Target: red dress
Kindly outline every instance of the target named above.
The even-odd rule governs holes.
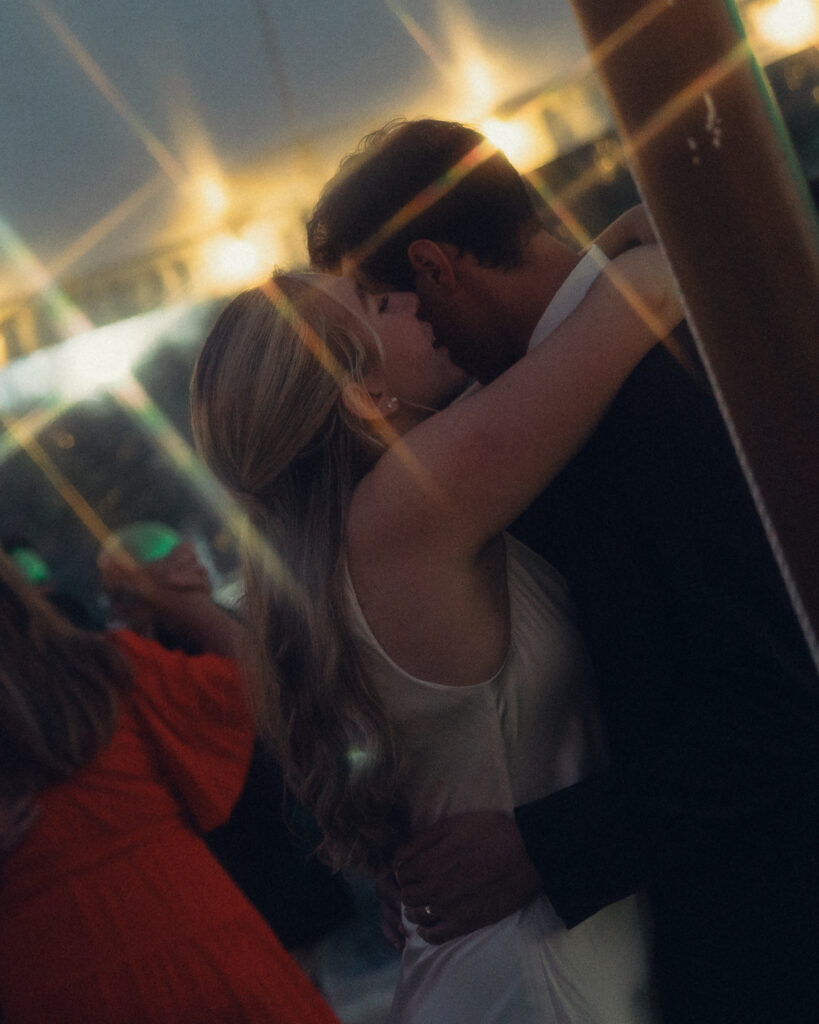
[[[120,632],[113,639],[134,667],[134,691],[122,701],[115,735],[107,748],[71,779],[41,794],[41,814],[19,847],[4,860],[0,882],[0,1012],[3,1024],[338,1024],[336,1018],[260,916],[217,863],[198,834],[226,821],[242,787],[250,759],[253,735],[236,667],[230,660],[211,655],[194,658],[166,650],[129,632]]]

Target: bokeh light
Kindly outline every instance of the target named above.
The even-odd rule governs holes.
[[[202,249],[202,260],[203,282],[210,287],[212,294],[224,294],[258,281],[264,276],[265,264],[259,251],[251,240],[225,234],[220,234],[206,241]]]
[[[481,131],[498,149],[502,151],[516,168],[524,173],[533,169],[544,161],[544,156],[553,148],[540,119],[532,116],[506,120],[494,117],[490,117],[481,121],[478,126]]]
[[[14,361],[0,376],[0,409],[24,406],[32,403],[59,399],[68,402],[78,402],[114,387],[129,376],[134,365],[164,337],[168,335],[188,310],[185,306],[171,306],[84,332],[46,349],[39,349],[28,356]]]
[[[759,45],[783,52],[792,52],[806,47],[819,41],[819,4],[814,0],[770,0],[749,5],[745,13],[751,33],[756,35]]]

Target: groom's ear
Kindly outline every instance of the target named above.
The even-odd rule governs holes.
[[[424,289],[430,289],[439,290],[445,294],[451,293],[455,286],[455,274],[453,264],[443,246],[427,239],[419,239],[414,241],[408,246],[407,255],[416,277],[416,287],[420,285]]]

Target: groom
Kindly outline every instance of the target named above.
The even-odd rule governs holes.
[[[648,890],[655,922],[655,971],[666,1023],[806,1022],[819,1006],[819,810],[819,699],[816,676],[713,397],[673,356],[671,344],[658,346],[636,369],[587,445],[511,530],[561,571],[569,583],[597,670],[600,703],[612,749],[610,769],[516,811],[514,822],[491,812],[455,816],[418,835],[395,859],[402,900],[425,937],[436,943],[490,923],[520,906],[542,889],[568,927],[637,890]],[[369,137],[327,185],[307,227],[314,269],[355,273],[380,288],[417,291],[425,317],[454,361],[487,384],[548,334],[582,297],[603,257],[594,250],[582,259],[543,230],[530,190],[513,168],[479,134],[458,124],[427,120],[394,125]],[[675,351],[697,373],[689,348]]]

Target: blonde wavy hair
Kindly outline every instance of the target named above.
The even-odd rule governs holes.
[[[350,411],[342,397],[345,387],[362,384],[368,364],[367,351],[343,314],[333,318],[325,298],[299,278],[277,273],[265,286],[239,294],[219,316],[199,355],[191,385],[192,426],[197,449],[211,469],[246,508],[251,526],[242,540],[247,620],[252,640],[250,680],[259,732],[275,749],[290,788],[315,817],[324,837],[318,851],[332,867],[378,872],[388,865],[392,851],[408,834],[406,805],[400,794],[399,742],[363,665],[350,627],[345,590],[344,538],[352,490],[385,448],[377,432]]]

